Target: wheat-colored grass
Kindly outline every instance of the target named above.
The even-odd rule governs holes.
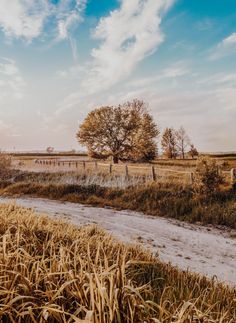
[[[37,216],[30,210],[13,205],[0,205],[0,318],[2,322],[85,322],[89,323],[118,322],[122,323],[129,322],[137,323],[152,322],[236,322],[236,292],[228,288],[202,277],[179,271],[169,265],[162,264],[153,255],[137,246],[127,246],[118,242],[105,232],[95,226],[87,226],[80,228],[58,221],[54,221],[45,216]]]

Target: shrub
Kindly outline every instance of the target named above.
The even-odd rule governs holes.
[[[195,172],[194,181],[194,189],[195,193],[206,194],[214,193],[220,190],[220,186],[223,182],[223,178],[220,174],[219,171],[219,167],[214,159],[210,159],[209,157],[200,157],[197,163]]]
[[[236,181],[235,183],[233,183],[232,189],[235,193],[236,191]]]
[[[4,153],[0,152],[0,180],[5,180],[9,178],[11,171],[11,157],[8,155]]]

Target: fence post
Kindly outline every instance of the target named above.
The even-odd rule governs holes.
[[[78,168],[78,162],[76,162],[76,168]]]
[[[83,162],[83,168],[85,171],[86,168],[86,164],[84,160]]]
[[[231,171],[231,180],[232,186],[236,181],[236,169],[232,168]]]
[[[152,179],[154,181],[156,181],[156,177],[155,168],[154,166],[151,167]]]
[[[99,170],[98,169],[98,165],[96,160],[94,164],[95,171]]]
[[[194,181],[194,174],[192,171],[190,174],[190,185],[193,185]]]
[[[110,164],[109,167],[109,173],[112,174],[112,164]]]
[[[128,166],[126,163],[125,168],[125,177],[128,178],[129,177],[129,173]]]

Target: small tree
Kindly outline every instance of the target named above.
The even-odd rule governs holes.
[[[162,142],[161,142],[164,155],[165,155],[169,158],[176,158],[177,154],[177,148],[176,133],[174,129],[172,128],[166,128],[163,134],[162,138]]]
[[[197,150],[193,144],[190,145],[190,149],[189,153],[192,158],[193,160],[193,158],[198,156],[199,154]]]
[[[49,147],[48,146],[46,150],[48,154],[52,154],[54,152],[54,148],[50,146]]]
[[[147,109],[147,105],[142,101],[138,100],[133,100],[122,105],[111,107],[112,106],[98,108],[90,112],[81,125],[77,134],[77,138],[80,144],[86,146],[90,155],[102,157],[106,158],[112,156],[114,163],[118,163],[119,159],[138,159],[149,155],[151,149],[154,157],[154,151],[157,152],[155,139],[159,133],[158,129]]]
[[[183,159],[185,159],[186,150],[190,145],[190,139],[185,130],[182,126],[181,126],[179,130],[176,131],[176,144],[178,152],[182,158]]]
[[[199,158],[197,163],[194,178],[194,189],[196,193],[210,194],[218,191],[220,187],[220,185],[224,182],[222,177],[219,172],[219,167],[214,159],[210,159],[209,157],[202,157],[200,158]]]

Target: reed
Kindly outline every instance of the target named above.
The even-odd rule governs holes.
[[[59,221],[55,221],[45,216],[37,216],[30,210],[13,205],[0,205],[0,318],[2,322],[93,322],[97,323],[114,322],[134,322],[236,322],[236,292],[228,287],[211,280],[179,270],[161,262],[149,252],[137,246],[123,244],[115,240],[103,230],[95,226],[78,227]]]

